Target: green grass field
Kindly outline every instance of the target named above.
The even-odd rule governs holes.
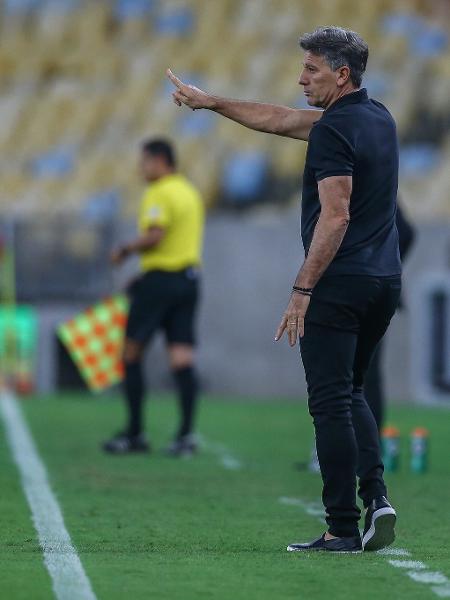
[[[81,395],[23,400],[24,412],[41,456],[48,469],[51,485],[61,506],[69,533],[99,600],[139,599],[176,600],[212,599],[263,600],[355,597],[392,599],[437,598],[432,585],[412,580],[405,569],[392,567],[387,560],[395,558],[371,553],[355,555],[298,555],[285,552],[288,542],[306,540],[321,533],[325,526],[299,506],[281,504],[279,497],[297,498],[306,503],[320,499],[321,477],[294,469],[294,463],[309,456],[313,428],[303,403],[233,401],[223,398],[203,398],[199,429],[208,444],[194,460],[175,460],[164,457],[159,451],[170,438],[176,414],[172,397],[152,399],[148,407],[148,427],[155,452],[150,456],[110,457],[99,452],[99,442],[120,427],[123,410],[117,398],[97,400]],[[443,410],[412,407],[393,408],[388,418],[403,432],[401,472],[387,476],[391,497],[399,513],[396,546],[410,551],[410,560],[422,561],[430,571],[438,571],[450,579],[449,536],[450,472],[448,427],[450,414]],[[2,528],[0,539],[0,598],[7,600],[45,600],[53,597],[50,578],[46,571],[19,477],[0,425],[0,505]],[[431,464],[429,472],[420,476],[408,472],[407,455],[409,431],[418,424],[429,428],[431,435]]]

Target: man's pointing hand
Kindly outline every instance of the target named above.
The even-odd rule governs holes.
[[[172,94],[174,103],[181,107],[183,104],[194,110],[197,109],[206,108],[213,109],[215,104],[214,97],[192,85],[183,83],[179,78],[174,75],[170,69],[166,69],[166,74],[170,81],[172,82],[176,89]]]

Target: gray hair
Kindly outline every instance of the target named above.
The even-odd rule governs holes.
[[[369,51],[367,43],[355,32],[344,28],[333,26],[320,27],[311,33],[307,33],[301,36],[299,43],[302,49],[310,52],[315,55],[323,56],[330,68],[334,71],[343,66],[348,66],[350,70],[350,78],[352,82],[356,87],[360,87],[363,74],[366,68]]]

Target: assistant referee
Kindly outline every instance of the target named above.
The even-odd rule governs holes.
[[[113,264],[118,265],[132,255],[139,254],[142,274],[129,288],[131,302],[124,345],[123,358],[125,369],[124,389],[129,420],[126,429],[103,444],[104,450],[110,453],[120,454],[150,450],[150,445],[143,431],[143,412],[144,382],[142,370],[142,357],[144,349],[157,331],[162,329],[166,338],[169,361],[179,396],[180,424],[173,441],[167,449],[171,456],[186,456],[195,452],[196,446],[193,429],[197,395],[197,378],[194,365],[195,319],[199,294],[199,280],[204,222],[204,206],[199,193],[185,177],[176,171],[176,159],[173,146],[166,139],[154,139],[142,143],[140,166],[142,175],[148,186],[144,193],[138,217],[139,236],[133,241],[117,248],[112,255]]]

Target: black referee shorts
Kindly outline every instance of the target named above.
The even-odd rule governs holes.
[[[143,345],[147,343],[156,331],[160,330],[164,331],[168,343],[181,343],[191,345],[195,345],[195,319],[199,293],[199,274],[195,268],[190,267],[184,270],[175,272],[163,271],[151,271],[144,274],[131,285],[128,291],[130,298],[130,307],[126,331],[126,337]]]

